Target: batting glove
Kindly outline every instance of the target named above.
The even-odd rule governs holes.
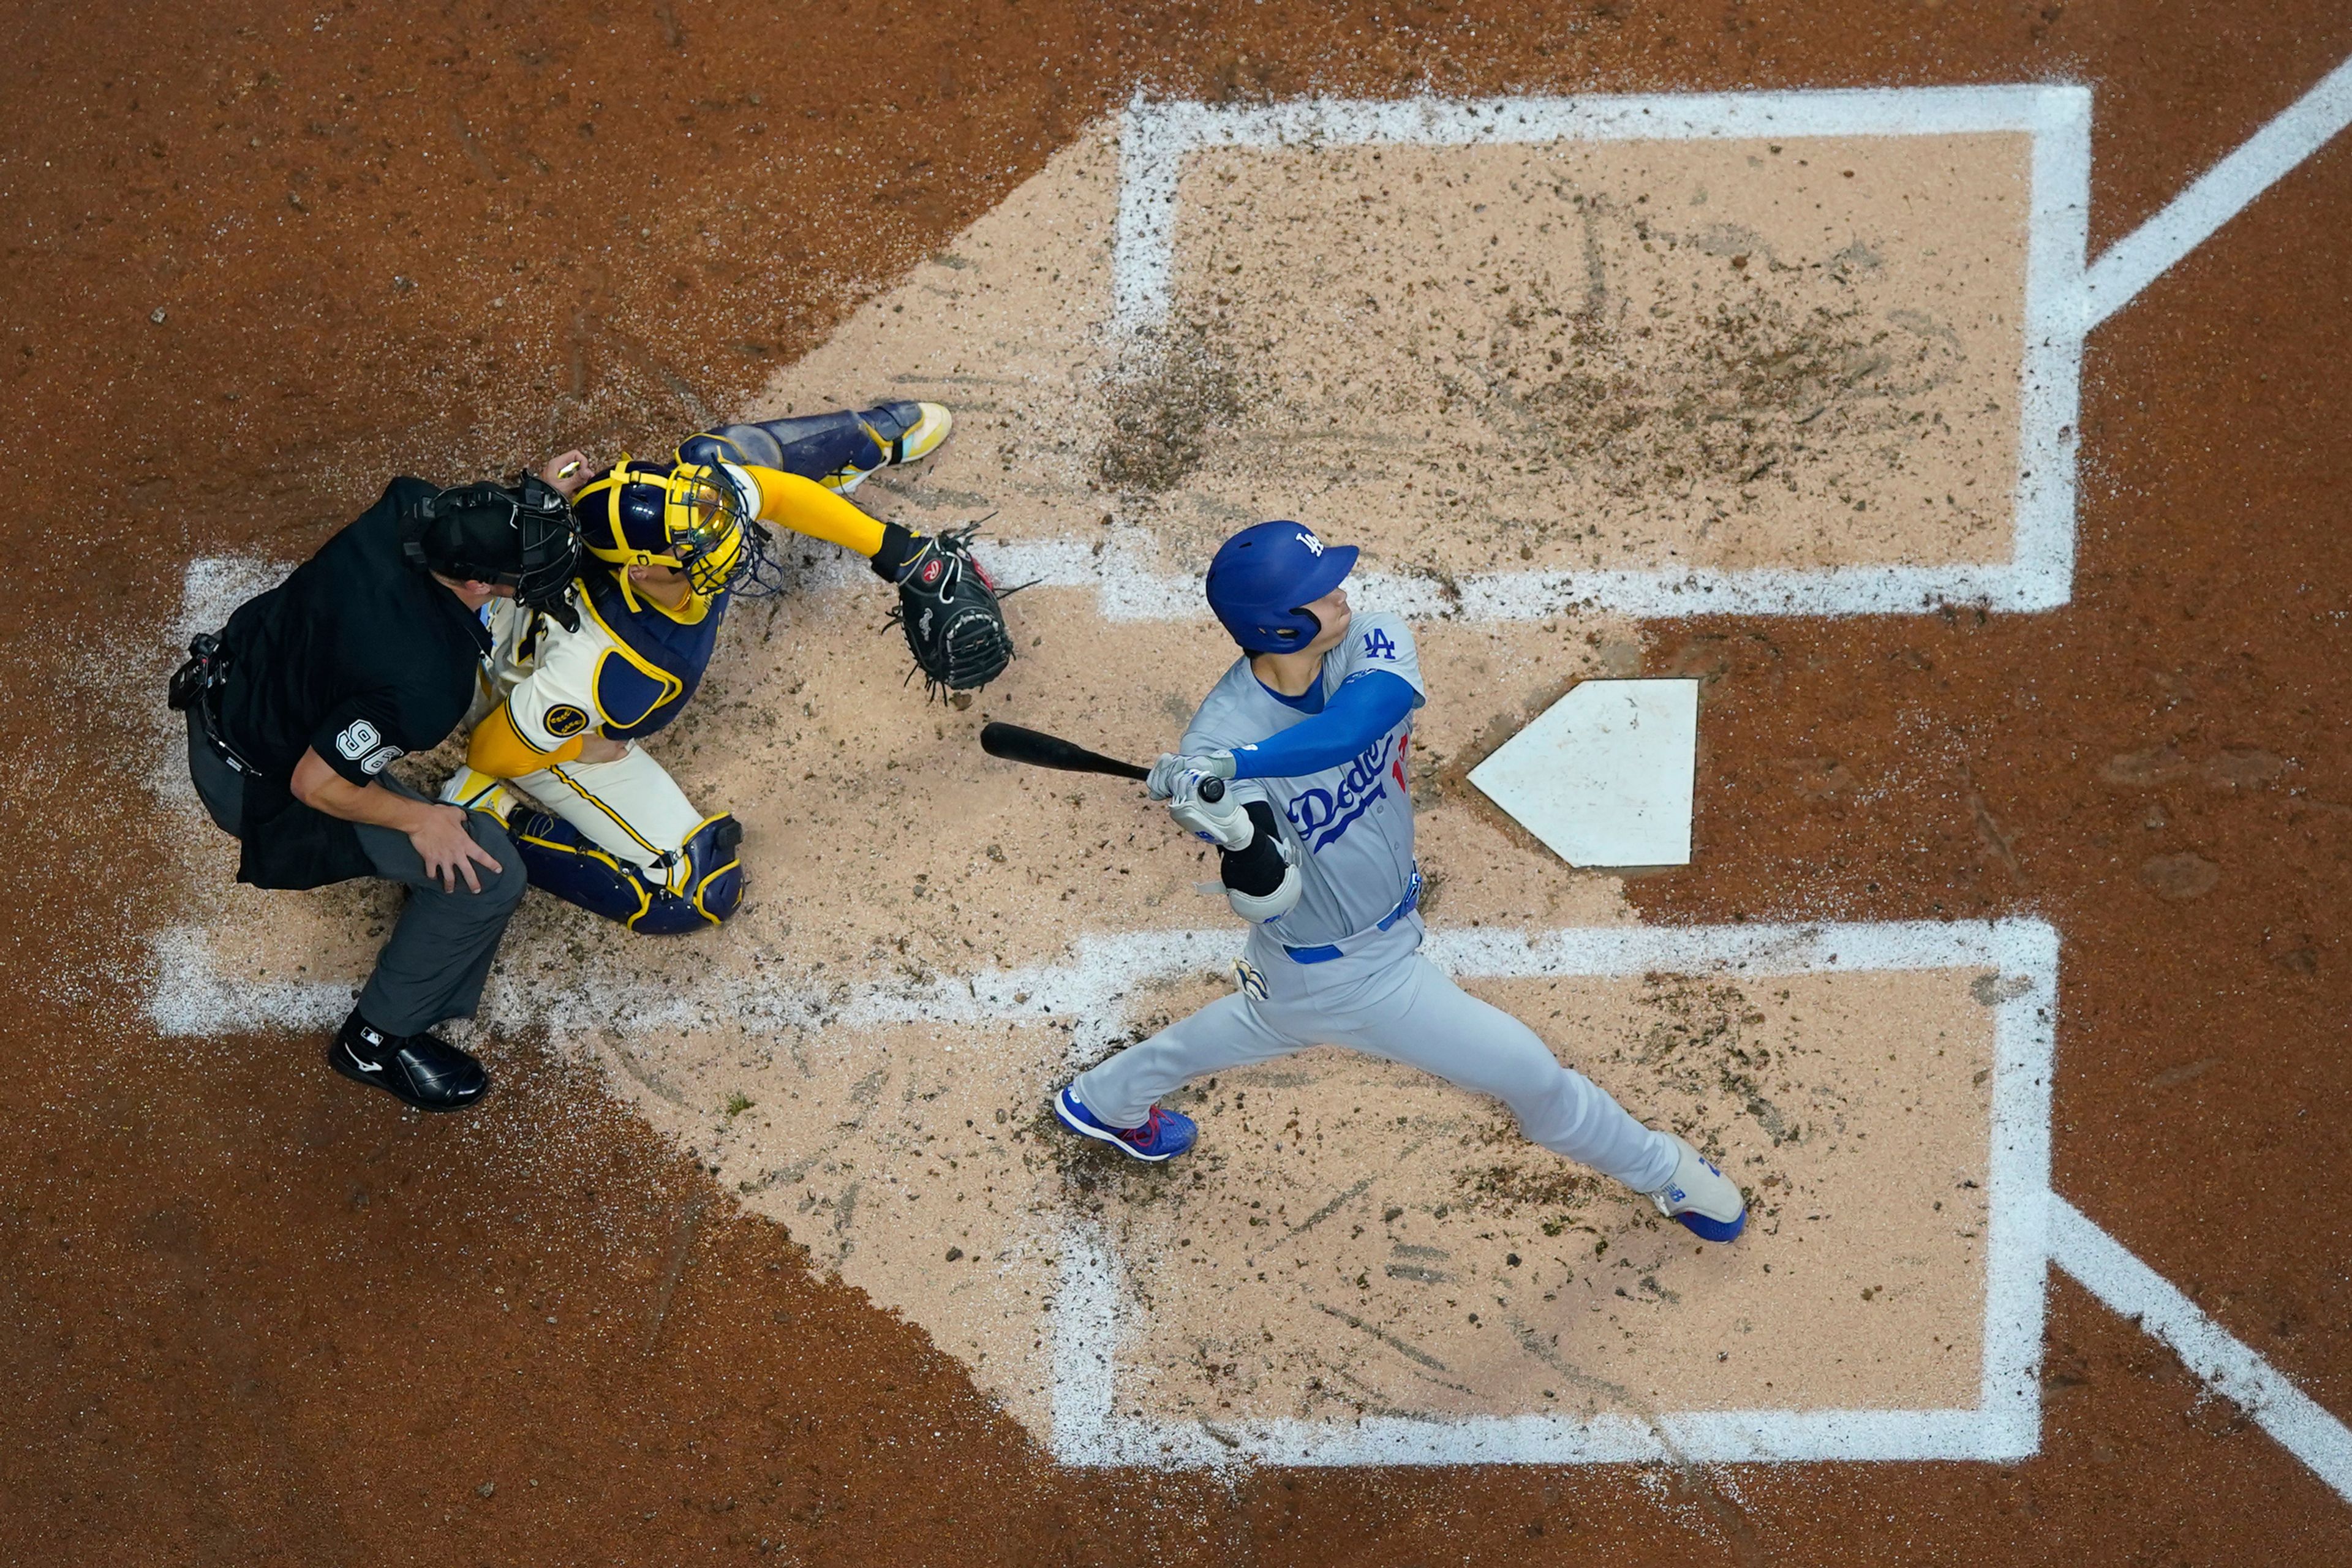
[[[1194,755],[1161,754],[1153,764],[1146,781],[1147,793],[1155,800],[1169,800],[1175,793],[1178,780],[1186,773],[1228,780],[1235,776],[1235,765],[1232,752],[1221,750]]]
[[[1179,775],[1167,807],[1176,823],[1198,838],[1233,852],[1248,847],[1256,831],[1244,805],[1228,791],[1213,803],[1202,798],[1199,791],[1205,775],[1189,771]]]

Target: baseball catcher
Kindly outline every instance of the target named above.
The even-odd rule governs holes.
[[[950,412],[940,404],[904,402],[701,432],[683,442],[667,463],[622,457],[608,469],[578,479],[579,453],[551,460],[542,476],[571,496],[586,558],[566,604],[578,624],[502,602],[491,613],[492,651],[472,714],[467,764],[444,785],[443,799],[490,813],[507,824],[532,885],[644,933],[677,933],[724,922],[741,900],[740,826],[729,813],[703,813],[640,743],[676,719],[698,687],[730,601],[775,594],[783,585],[768,524],[856,550],[901,595],[898,618],[930,688],[967,691],[1001,674],[1013,651],[992,585],[969,552],[969,529],[926,536],[873,518],[843,498],[876,468],[928,457],[950,434]]]

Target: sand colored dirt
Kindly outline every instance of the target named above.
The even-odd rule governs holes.
[[[1118,194],[1116,127],[1094,127],[1000,207],[857,312],[824,347],[780,374],[758,406],[770,415],[868,395],[879,366],[902,395],[945,398],[961,411],[961,436],[933,465],[918,518],[992,511],[1005,536],[1100,542],[1131,569],[1196,573],[1235,526],[1289,513],[1367,547],[1375,567],[1433,578],[1501,567],[1657,569],[1997,561],[2011,554],[2022,308],[2028,142],[2021,135],[1203,152],[1190,158],[1180,184],[1169,321],[1132,339],[1110,325],[1111,231]]]
[[[1113,1237],[1138,1301],[1117,1395],[1119,1411],[1163,1420],[1282,1417],[1343,1422],[1355,1415],[1635,1414],[1719,1408],[1952,1408],[1976,1405],[1981,1338],[1990,1016],[1960,972],[1799,977],[1739,986],[1686,976],[1464,983],[1529,1021],[1570,1060],[1646,1119],[1675,1126],[1712,1152],[1752,1196],[1753,1228],[1738,1248],[1707,1248],[1622,1189],[1526,1143],[1500,1108],[1400,1068],[1328,1049],[1196,1085],[1183,1107],[1202,1119],[1204,1158],[1191,1172],[1105,1171],[1080,1200]]]
[[[1165,347],[1187,379],[1214,378],[1231,405],[1193,467],[1130,443],[1114,453],[1167,502],[1188,554],[1213,544],[1223,516],[1290,504],[1348,521],[1391,562],[1436,574],[1534,563],[1546,567],[1774,566],[1994,560],[2009,555],[2023,289],[2027,139],[2012,136],[1352,148],[1196,153],[1178,187],[1175,292]]]
[[[560,1054],[598,1062],[625,1098],[845,1280],[924,1327],[1032,1432],[1048,1432],[1047,1302],[1071,1223],[1108,1226],[1143,1307],[1127,1360],[1157,1415],[1509,1413],[1528,1409],[1968,1405],[1975,1388],[1981,1222],[1987,1017],[1958,976],[1806,977],[1769,991],[1675,981],[1476,983],[1644,1116],[1670,1121],[1722,1154],[1759,1201],[1758,1244],[1709,1258],[1623,1194],[1519,1142],[1498,1109],[1413,1074],[1326,1051],[1186,1091],[1209,1146],[1173,1172],[1135,1172],[1046,1128],[1041,1105],[1072,1067],[1202,1004],[1230,981],[1213,960],[1111,988],[1107,1013],[1047,1015],[1003,974],[1065,965],[1086,936],[1232,927],[1198,851],[1129,784],[1011,767],[979,753],[975,731],[994,711],[1141,756],[1164,745],[1227,654],[1200,629],[1099,619],[1086,591],[1041,588],[1013,601],[1024,652],[982,707],[943,708],[900,683],[897,645],[877,627],[883,595],[852,573],[815,568],[787,601],[740,612],[688,718],[653,744],[696,798],[726,804],[746,825],[751,894],[729,927],[677,942],[638,939],[549,899],[528,900],[494,973],[489,1017],[541,1020]],[[1617,651],[1597,626],[1433,625],[1423,642],[1435,690],[1415,753],[1433,921],[1537,928],[1624,921],[1620,882],[1565,868],[1460,783],[1469,763],[1552,698],[1565,671],[1599,674]],[[324,1023],[346,1007],[394,906],[370,883],[296,895],[234,888],[228,842],[197,820],[181,786],[189,901],[156,1010],[290,999]],[[1475,690],[1502,711],[1447,699]]]

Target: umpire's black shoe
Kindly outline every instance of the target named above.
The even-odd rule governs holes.
[[[482,1098],[488,1087],[488,1076],[475,1057],[431,1034],[392,1036],[368,1024],[355,1009],[344,1022],[328,1053],[331,1067],[347,1079],[383,1089],[413,1107],[427,1111],[461,1110]]]

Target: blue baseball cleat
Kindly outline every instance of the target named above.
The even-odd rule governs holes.
[[[1149,1163],[1163,1163],[1192,1148],[1197,1138],[1196,1125],[1190,1117],[1153,1105],[1144,1125],[1129,1129],[1115,1128],[1095,1117],[1077,1099],[1070,1087],[1065,1087],[1055,1097],[1053,1107],[1057,1121],[1076,1133],[1110,1144],[1134,1159]]]
[[[1676,1220],[1705,1240],[1727,1244],[1738,1237],[1745,1226],[1745,1204],[1739,1189],[1691,1144],[1674,1133],[1665,1133],[1678,1146],[1679,1157],[1675,1174],[1666,1185],[1648,1194],[1664,1215]]]

